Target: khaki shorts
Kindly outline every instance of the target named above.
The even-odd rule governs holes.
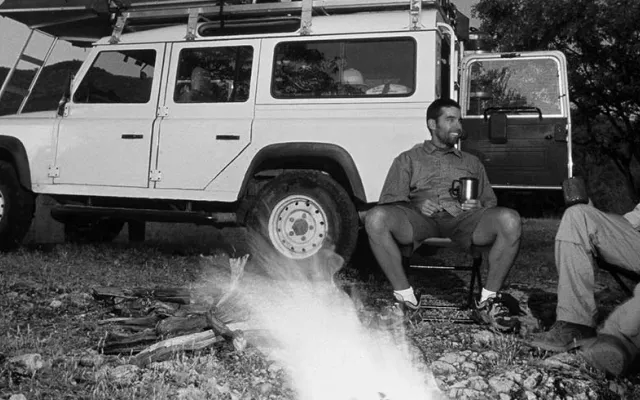
[[[389,205],[397,207],[404,212],[412,226],[413,230],[413,239],[414,249],[420,246],[422,242],[426,239],[434,237],[442,237],[451,239],[457,245],[464,249],[470,248],[472,244],[472,235],[478,224],[487,207],[466,211],[455,217],[443,210],[429,217],[416,210],[412,205],[404,203],[395,203]]]

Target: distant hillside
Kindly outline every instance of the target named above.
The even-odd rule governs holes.
[[[64,61],[45,67],[40,76],[37,84],[23,112],[55,110],[69,80],[69,77],[76,73],[81,65],[81,61],[76,60],[72,61]],[[15,113],[19,107],[22,100],[21,96],[11,93],[5,93],[3,97],[0,101],[0,115],[5,115]],[[21,88],[27,89],[35,73],[35,70],[17,70],[14,74],[11,80],[11,85]],[[3,82],[10,69],[5,67],[0,67],[0,82]]]

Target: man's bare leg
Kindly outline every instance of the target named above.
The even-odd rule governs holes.
[[[500,289],[519,251],[521,234],[521,222],[519,214],[514,210],[502,207],[494,207],[485,211],[480,220],[472,236],[472,244],[479,246],[484,246],[491,245],[488,257],[489,269],[485,287],[489,291],[496,292]]]
[[[394,290],[401,290],[408,289],[410,286],[402,265],[402,257],[399,245],[411,245],[413,242],[413,228],[405,213],[397,207],[392,205],[381,205],[370,210],[365,217],[365,228],[368,235],[370,245],[373,253],[377,261],[387,278],[390,282]]]

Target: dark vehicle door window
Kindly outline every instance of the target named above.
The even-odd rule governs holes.
[[[74,103],[149,103],[156,61],[156,50],[120,50],[118,51],[103,51],[96,58],[81,82],[73,97]]]

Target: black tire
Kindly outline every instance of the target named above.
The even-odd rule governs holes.
[[[93,220],[77,219],[64,222],[65,241],[72,243],[100,243],[113,241],[120,233],[125,223],[123,220],[113,219],[105,219]]]
[[[257,230],[279,254],[289,259],[298,260],[310,259],[322,249],[331,249],[342,257],[346,265],[355,250],[359,221],[355,207],[347,192],[328,175],[317,171],[297,171],[283,174],[273,179],[260,190],[248,213],[247,220],[248,227]]]
[[[19,246],[29,229],[34,216],[35,206],[35,195],[21,186],[14,168],[11,164],[5,161],[0,161],[0,251],[4,251],[13,249]]]

